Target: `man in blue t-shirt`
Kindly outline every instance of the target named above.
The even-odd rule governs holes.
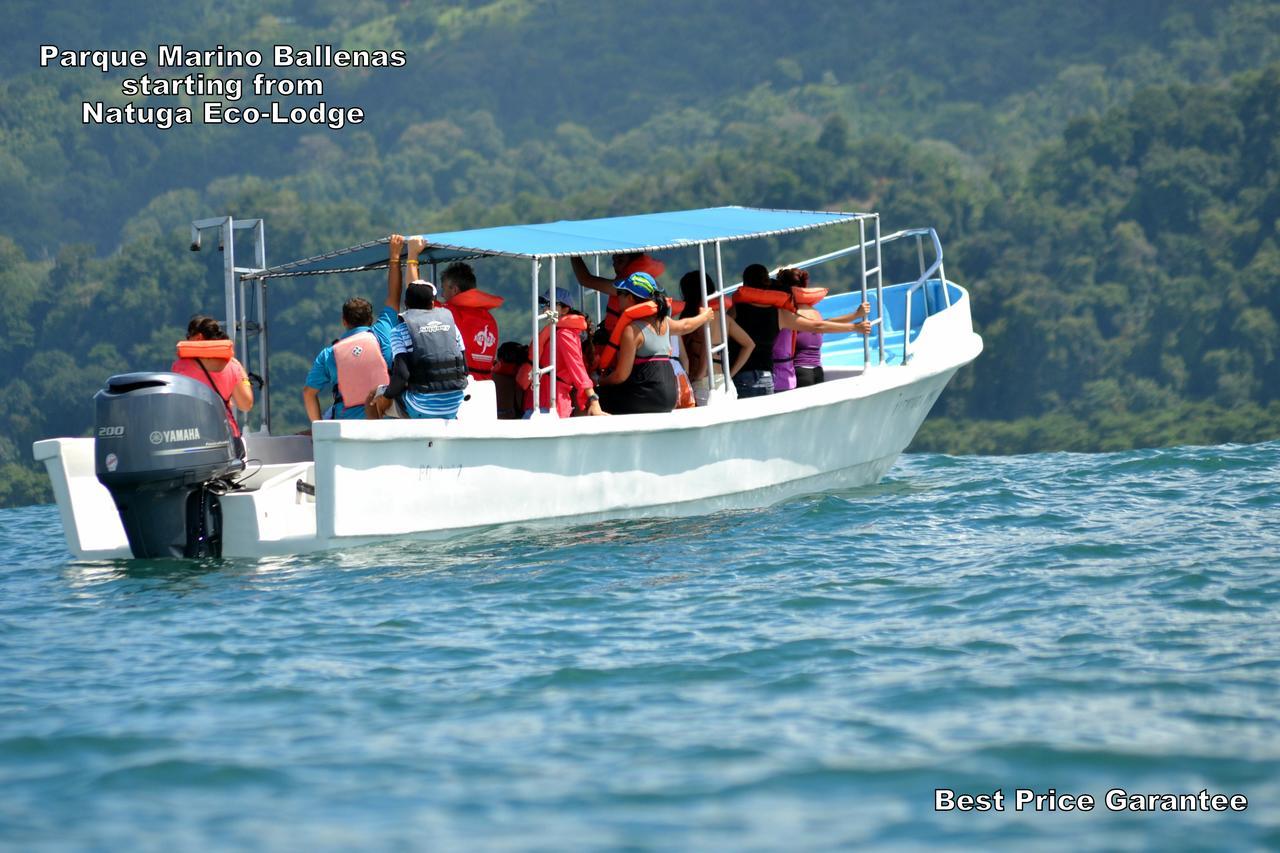
[[[394,234],[389,236],[389,256],[387,298],[375,321],[370,303],[362,298],[351,298],[343,307],[344,333],[339,340],[362,331],[371,331],[378,341],[384,362],[390,367],[393,360],[391,341],[393,330],[398,323],[402,288],[400,258],[405,243],[403,235]],[[334,391],[337,385],[337,368],[332,345],[323,349],[316,358],[307,376],[303,393],[304,404],[309,420],[334,419],[361,419],[365,417],[364,401],[350,401],[350,406],[340,398],[340,391]],[[335,392],[335,403],[322,413],[319,398],[320,393],[326,391]]]

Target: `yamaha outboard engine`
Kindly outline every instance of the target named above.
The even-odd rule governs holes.
[[[228,424],[226,406],[211,388],[188,377],[171,373],[129,373],[110,377],[106,388],[96,393],[95,460],[97,478],[110,492],[121,517],[133,555],[138,558],[173,557],[218,557],[221,553],[221,509],[210,483],[244,468]]]

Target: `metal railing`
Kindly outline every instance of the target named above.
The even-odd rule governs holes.
[[[903,365],[907,364],[911,357],[911,334],[912,316],[911,312],[913,295],[917,290],[921,291],[924,300],[926,320],[937,309],[935,305],[931,310],[927,285],[936,270],[940,280],[946,307],[950,307],[951,299],[945,276],[941,243],[934,229],[915,229],[920,277],[905,291],[903,350]],[[926,269],[924,263],[923,238],[926,234],[930,237],[935,251],[935,262]]]
[[[936,273],[941,282],[945,307],[951,307],[951,295],[946,283],[943,252],[940,240],[934,227],[901,230],[874,240],[869,242],[860,232],[861,243],[792,264],[792,268],[806,269],[874,247],[877,259],[874,267],[868,270],[863,260],[863,299],[865,303],[867,290],[866,275],[873,272],[879,280],[881,265],[881,250],[884,245],[909,237],[915,237],[920,274],[918,279],[909,286],[906,292],[903,365],[907,363],[910,356],[911,311],[913,294],[921,290],[925,302],[926,317],[939,310],[937,305],[930,305],[927,284]],[[879,363],[884,364],[883,323],[884,314],[882,285],[878,280],[877,290],[878,316],[872,323],[873,327],[879,327]],[[936,258],[929,267],[925,268],[924,237],[929,237]],[[869,355],[869,348],[864,344],[864,366]],[[876,229],[878,233],[878,217],[877,216]]]
[[[225,314],[224,327],[243,365],[250,365],[249,340],[253,338],[257,340],[258,375],[261,379],[262,427],[270,434],[271,416],[266,279],[255,276],[266,269],[264,221],[260,218],[236,220],[231,215],[192,221],[190,250],[199,252],[202,246],[202,232],[217,228],[219,235],[219,248],[223,253]],[[253,230],[255,267],[243,267],[235,265],[235,231]],[[246,310],[250,300],[245,287],[252,287],[257,319],[249,321]],[[239,421],[242,428],[247,427],[247,415],[241,411]]]

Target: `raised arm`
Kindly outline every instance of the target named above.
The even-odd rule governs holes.
[[[817,320],[799,315],[783,309],[778,309],[779,327],[799,331],[823,333],[844,333],[858,331],[864,334],[869,334],[871,330],[870,322],[854,323],[846,323],[823,320]]]
[[[400,256],[404,248],[405,239],[401,234],[391,234],[389,240],[389,259],[387,296],[385,304],[398,312],[400,311],[401,299],[403,288]]]
[[[677,318],[669,318],[670,333],[682,336],[700,328],[714,317],[714,308],[704,306],[694,317],[681,319]]]
[[[613,294],[615,279],[596,275],[591,272],[582,258],[574,255],[570,260],[574,274],[579,284],[586,288],[609,294]]]
[[[410,282],[417,280],[422,277],[419,271],[419,266],[418,257],[426,245],[426,242],[420,238],[415,237],[408,240],[406,265],[407,267],[407,275]]]

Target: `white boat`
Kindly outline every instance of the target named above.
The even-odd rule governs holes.
[[[424,235],[427,263],[494,257],[520,258],[530,262],[530,301],[562,281],[568,255],[607,257],[614,252],[696,250],[702,269],[723,284],[722,244],[819,228],[848,228],[857,240],[841,250],[782,266],[815,267],[845,258],[859,268],[850,293],[829,295],[817,308],[831,317],[869,300],[875,325],[871,335],[829,336],[824,346],[825,383],[768,396],[736,400],[731,383],[705,406],[659,414],[563,419],[547,413],[524,420],[498,420],[492,382],[472,382],[457,420],[319,421],[309,437],[271,434],[268,393],[263,428],[245,433],[250,461],[240,489],[220,496],[222,556],[253,557],[342,548],[389,538],[454,536],[478,528],[681,515],[769,504],[801,494],[873,484],[883,477],[911,440],[950,378],[979,354],[983,343],[972,327],[968,292],[945,277],[941,244],[931,227],[881,235],[879,214],[723,208]],[[227,218],[193,223],[193,249],[204,230],[217,227],[225,253],[227,313],[241,360],[268,377],[265,312],[266,283],[276,277],[374,269],[387,266],[386,239],[277,266],[265,265],[262,221]],[[39,440],[33,450],[50,475],[70,551],[80,559],[130,558],[129,540],[111,494],[98,478],[94,437]],[[882,246],[897,240],[915,241],[918,277],[885,285]],[[233,256],[237,230],[256,234],[256,264],[237,268]],[[538,364],[537,329],[549,319],[532,312],[533,363]],[[534,373],[533,382],[554,382],[554,352],[550,367]],[[727,353],[716,348],[717,370],[727,370]],[[711,294],[711,305],[737,286]]]

